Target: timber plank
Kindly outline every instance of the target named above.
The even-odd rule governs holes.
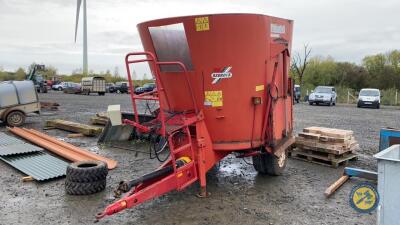
[[[63,120],[59,119],[54,119],[56,120],[47,120],[45,126],[48,127],[53,127],[59,129],[68,131],[76,133],[81,133],[85,135],[86,136],[95,136],[101,133],[102,132],[102,128],[80,123]]]
[[[105,126],[107,124],[108,120],[108,118],[106,119],[102,117],[95,116],[91,118],[90,121],[92,125],[101,125]]]
[[[319,134],[323,136],[327,136],[331,137],[348,139],[352,137],[353,135],[353,131],[349,130],[336,129],[332,128],[316,127],[306,127],[308,128],[304,128],[303,131],[304,133],[308,133]]]

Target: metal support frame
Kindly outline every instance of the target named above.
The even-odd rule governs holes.
[[[274,67],[271,82],[266,85],[267,89],[266,90],[266,94],[271,96],[266,96],[267,101],[266,103],[266,107],[263,126],[262,128],[263,140],[265,144],[265,150],[270,153],[272,153],[276,150],[269,147],[273,141],[271,135],[267,135],[273,133],[272,118],[273,105],[275,101],[279,98],[279,90],[276,83],[277,76],[279,64],[279,56],[281,55],[283,56],[283,60],[282,64],[283,68],[283,76],[287,76],[287,56],[289,56],[288,50],[286,46],[281,44],[271,44],[271,58],[278,58],[274,63]],[[283,97],[286,101],[287,95],[287,83],[284,83]],[[287,132],[287,116],[285,116],[285,129]],[[272,91],[276,90],[276,99],[272,95]],[[285,103],[285,114],[286,112],[286,102]]]
[[[204,120],[204,116],[202,111],[198,109],[185,65],[180,62],[157,62],[156,58],[153,53],[149,52],[128,53],[125,58],[126,67],[128,75],[130,94],[135,115],[134,120],[124,120],[124,123],[129,124],[144,132],[153,132],[149,124],[161,123],[161,129],[155,132],[161,135],[167,137],[170,149],[170,158],[159,169],[173,166],[173,172],[169,174],[162,174],[161,176],[146,180],[136,186],[118,201],[110,205],[101,213],[97,214],[96,218],[102,218],[132,207],[162,195],[173,190],[182,190],[196,181],[199,180],[201,191],[198,197],[207,197],[206,184],[206,175],[207,171],[223,158],[231,152],[227,151],[214,151],[211,138]],[[160,98],[165,98],[167,106],[169,104],[168,97],[162,84],[162,79],[160,75],[160,65],[176,65],[180,67],[185,78],[188,86],[193,104],[194,113],[190,112],[176,114],[166,111],[166,108]],[[157,91],[135,95],[131,76],[130,65],[132,63],[149,62],[154,76],[156,80]],[[150,100],[159,101],[159,114],[156,119],[145,124],[139,122],[136,100]],[[273,100],[271,96],[267,96],[267,107],[265,111],[265,120],[262,128],[263,140],[264,143],[271,142],[271,136],[267,134],[272,132],[272,116]],[[288,54],[287,47],[283,45],[273,45],[273,57],[283,54],[285,61]],[[275,82],[279,59],[275,63],[273,75],[271,83],[267,84],[269,95],[272,87],[278,88]],[[190,162],[182,166],[177,166],[177,161],[183,157],[190,158]],[[243,156],[252,156],[260,154],[259,150],[244,154]],[[130,60],[130,56],[140,56],[146,56],[146,59]],[[179,133],[184,135],[183,141],[178,138]],[[172,117],[166,118],[168,113],[172,113]],[[272,152],[272,148],[268,147],[266,150]],[[196,132],[191,135],[191,131]],[[157,96],[153,96],[156,92]]]
[[[196,181],[200,179],[201,190],[205,190],[207,168],[206,163],[205,151],[212,152],[212,147],[211,140],[203,141],[206,138],[210,139],[209,135],[204,123],[204,116],[197,106],[189,79],[187,70],[184,64],[180,62],[157,62],[155,56],[150,52],[139,52],[126,54],[125,60],[133,109],[135,116],[134,120],[125,119],[124,123],[131,125],[135,127],[142,132],[152,132],[150,127],[139,122],[136,100],[152,100],[159,101],[159,114],[156,119],[145,124],[161,123],[161,129],[157,133],[168,138],[168,142],[170,150],[170,157],[159,169],[173,166],[173,173],[145,181],[132,189],[118,201],[110,205],[101,213],[95,217],[99,219],[137,205],[164,194],[173,190],[182,190]],[[190,93],[195,113],[180,113],[173,115],[167,119],[165,107],[159,98],[164,96],[168,105],[168,97],[164,91],[159,67],[163,65],[178,65],[181,69],[185,77]],[[149,62],[156,81],[157,91],[135,95],[132,85],[133,85],[130,68],[130,63]],[[190,162],[180,167],[177,166],[177,160],[183,157],[190,159]],[[139,55],[146,56],[146,59],[130,60],[130,56],[137,56]],[[188,127],[196,127],[196,134],[193,138]],[[184,134],[183,140],[179,139],[177,134]],[[157,93],[157,96],[148,96]],[[167,130],[167,126],[172,128]],[[206,142],[210,144],[203,144]]]

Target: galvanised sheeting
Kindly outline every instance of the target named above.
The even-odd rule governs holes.
[[[25,143],[25,142],[12,136],[6,134],[2,132],[0,134],[0,146],[5,146],[7,145],[21,143],[19,144]]]
[[[28,175],[33,177],[36,181],[42,181],[63,176],[66,174],[66,169],[69,163],[65,161],[43,152],[32,152],[34,153],[5,156],[0,157],[0,159],[9,164],[15,168]]]
[[[14,137],[8,135],[4,133],[0,133],[0,156],[4,156],[16,154],[20,154],[34,152],[42,151],[43,149],[37,146],[33,145],[32,145]]]
[[[42,151],[43,149],[37,146],[32,145],[27,143],[19,143],[17,144],[13,144],[5,146],[0,146],[0,156],[6,156],[11,155],[28,153]]]

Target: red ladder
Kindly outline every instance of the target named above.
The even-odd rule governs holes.
[[[159,105],[159,112],[158,116],[156,120],[161,123],[161,127],[159,133],[164,137],[167,135],[165,106],[159,99],[161,95],[166,98],[165,99],[168,105],[169,103],[168,97],[165,92],[160,74],[160,66],[164,66],[173,65],[178,66],[182,71],[187,83],[192,101],[194,110],[197,115],[199,111],[196,104],[195,99],[191,85],[188,76],[188,72],[185,65],[182,63],[177,61],[171,62],[158,62],[155,57],[153,53],[149,52],[135,52],[126,54],[125,61],[129,84],[130,95],[131,97],[134,115],[134,121],[126,119],[125,118],[124,123],[129,124],[136,127],[142,132],[147,133],[151,131],[151,127],[144,125],[139,122],[139,118],[137,106],[137,100],[158,101]],[[142,62],[147,62],[150,64],[150,68],[155,78],[157,90],[155,90],[137,95],[134,92],[133,85],[133,81],[131,75],[130,64],[140,63]],[[138,59],[132,60],[130,56],[145,56],[145,59]]]
[[[174,132],[169,135],[168,139],[170,151],[170,159],[174,169],[174,173],[177,178],[177,190],[181,190],[185,188],[194,182],[198,179],[196,166],[195,161],[195,152],[193,148],[192,139],[190,132],[189,126],[185,124],[185,127]],[[189,160],[187,164],[178,168],[177,167],[176,161],[183,157],[188,157]],[[177,135],[184,135],[183,141],[184,143],[180,145],[180,137]],[[189,179],[178,179],[185,175]]]

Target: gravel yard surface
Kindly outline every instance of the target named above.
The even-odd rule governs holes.
[[[276,177],[258,175],[254,168],[241,159],[227,157],[214,169],[208,173],[208,189],[212,195],[204,200],[195,197],[199,186],[195,184],[182,192],[173,192],[154,200],[97,222],[99,224],[271,224],[376,224],[376,213],[359,214],[350,207],[348,197],[352,187],[363,180],[351,179],[329,199],[324,198],[323,192],[329,185],[341,176],[344,167],[335,169],[290,158],[284,175]],[[117,168],[109,172],[106,191],[87,196],[70,196],[65,194],[63,178],[41,183],[35,182],[21,183],[22,173],[0,161],[0,224],[93,224],[95,214],[103,210],[106,205],[115,201],[111,192],[121,180],[131,179],[152,171],[159,165],[158,160],[149,160],[149,155],[135,151],[148,152],[147,143],[136,143],[130,146],[131,150],[125,150],[97,145],[97,139],[86,137],[71,139],[66,138],[68,132],[53,129],[43,131],[49,134],[89,150],[119,161]],[[379,141],[379,128],[384,127],[400,127],[399,108],[384,107],[380,109],[359,109],[352,105],[324,106],[310,106],[306,104],[295,104],[295,129],[296,133],[309,126],[321,126],[353,130],[356,138],[360,145],[359,160],[350,162],[350,166],[376,171],[377,164],[372,155],[377,152]],[[122,110],[130,110],[129,95],[107,94],[103,96],[87,96],[63,94],[59,91],[40,95],[41,101],[56,101],[61,105],[58,111],[44,113],[41,117],[35,116],[27,119],[26,127],[42,130],[45,120],[58,118],[85,123],[97,112],[105,111],[110,104],[122,104]],[[5,126],[0,126],[0,131],[6,131]]]

